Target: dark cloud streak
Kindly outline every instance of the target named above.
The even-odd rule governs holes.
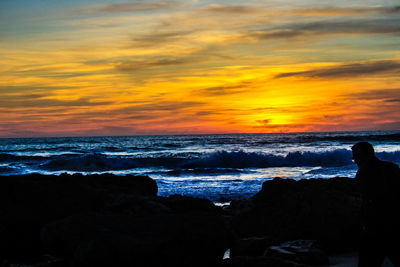
[[[138,2],[109,4],[99,6],[95,6],[82,9],[80,9],[76,12],[79,14],[107,14],[127,12],[133,12],[154,11],[177,8],[183,4],[177,1],[152,1],[154,2],[136,1]]]
[[[396,18],[389,19],[376,19],[372,20],[362,19],[342,21],[330,20],[325,20],[314,22],[301,23],[293,24],[289,24],[278,27],[257,31],[249,32],[245,33],[248,37],[260,40],[264,40],[299,37],[310,37],[331,34],[400,34],[400,19]]]
[[[147,69],[151,68],[166,67],[171,66],[186,65],[201,62],[202,60],[198,58],[178,58],[172,57],[170,58],[164,58],[151,60],[146,60],[128,61],[120,62],[115,64],[115,69],[121,71],[133,71]]]
[[[359,100],[370,100],[374,101],[378,100],[390,103],[393,102],[400,102],[400,88],[396,88],[392,89],[379,89],[356,93],[352,93],[344,95],[344,97]]]
[[[338,78],[359,76],[366,75],[371,75],[383,73],[398,72],[400,69],[400,62],[392,60],[381,60],[383,61],[365,62],[349,64],[343,64],[338,66],[316,69],[311,70],[307,71],[297,72],[292,72],[282,73],[275,76],[275,78],[297,77],[316,78]]]
[[[270,7],[265,6],[261,5],[248,5],[240,4],[242,5],[232,4],[212,4],[207,6],[206,6],[199,9],[200,12],[223,14],[275,14],[291,15],[314,16],[336,16],[359,15],[372,13],[385,14],[393,14],[400,13],[400,6],[382,7],[371,6],[369,7],[339,7],[329,6],[317,8],[303,8],[283,10],[274,10]]]
[[[0,106],[8,108],[30,108],[34,107],[36,108],[59,107],[74,107],[91,106],[108,105],[113,103],[108,101],[95,102],[91,101],[87,98],[80,98],[76,100],[63,100],[43,98],[43,95],[35,94],[29,94],[27,95],[9,96],[3,97],[0,101]]]
[[[203,102],[193,101],[184,101],[180,102],[176,101],[161,101],[157,103],[152,102],[147,104],[135,105],[115,110],[114,111],[118,113],[122,113],[125,114],[131,112],[136,112],[167,111],[171,111],[175,112],[184,109],[203,105],[204,103]]]
[[[132,41],[134,46],[146,46],[144,47],[153,46],[157,46],[161,44],[170,43],[175,41],[179,41],[181,40],[190,34],[194,32],[195,31],[168,31],[164,32],[155,32],[147,34],[144,34],[140,36],[133,36]]]
[[[290,11],[295,14],[315,16],[315,15],[326,16],[330,16],[328,15],[334,16],[353,15],[357,15],[371,13],[392,14],[400,12],[400,6],[395,6],[391,7],[346,7],[333,7],[313,8],[297,9]]]
[[[263,10],[259,8],[245,5],[231,5],[225,4],[227,5],[219,4],[211,4],[211,5],[201,8],[200,11],[205,12],[213,13],[236,14],[256,14],[262,12],[263,12]]]
[[[210,87],[199,90],[200,94],[208,96],[215,96],[230,95],[245,92],[245,86],[239,85],[233,85],[231,86],[222,86]]]
[[[37,94],[31,92],[47,92],[57,90],[63,90],[76,89],[76,87],[68,86],[46,86],[48,85],[42,86],[22,86],[6,85],[2,85],[4,86],[0,86],[0,94],[5,94],[14,93],[12,94],[23,92],[29,92],[33,94]]]

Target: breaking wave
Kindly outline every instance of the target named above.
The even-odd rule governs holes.
[[[61,155],[41,165],[42,168],[50,170],[92,171],[121,170],[125,170],[137,168],[143,168],[162,167],[176,170],[183,169],[208,169],[227,168],[235,170],[239,169],[250,168],[287,167],[311,167],[315,166],[328,167],[338,167],[353,164],[351,158],[351,151],[344,149],[339,149],[335,150],[322,152],[302,152],[298,151],[289,153],[285,156],[263,153],[239,151],[227,151],[223,150],[210,153],[205,153],[197,158],[167,157],[135,158],[109,156],[101,154],[69,155]],[[376,153],[379,159],[400,162],[400,150],[393,152],[384,152]]]

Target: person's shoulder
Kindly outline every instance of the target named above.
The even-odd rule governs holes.
[[[393,162],[388,161],[384,161],[380,160],[379,161],[380,168],[381,168],[386,172],[395,173],[400,174],[400,169],[398,165]]]
[[[393,162],[387,161],[379,160],[379,164],[381,164],[383,166],[390,168],[399,168],[399,166]]]

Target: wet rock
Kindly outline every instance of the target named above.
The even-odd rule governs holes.
[[[239,257],[236,257],[228,259],[225,259],[221,265],[221,266],[228,267],[308,267],[309,265],[302,264],[288,260],[282,259],[283,258],[265,257],[266,256],[258,257],[243,256]]]
[[[268,257],[274,257],[296,262],[298,263],[312,265],[329,265],[328,255],[323,251],[315,240],[296,240],[286,242],[278,246],[271,246],[266,250],[264,255]]]
[[[256,236],[258,237],[253,237],[241,238],[237,240],[236,241],[232,246],[230,252],[231,257],[248,256],[255,257],[259,256],[257,257],[263,256],[264,253],[267,248],[274,244],[276,244],[276,240],[273,240],[272,238],[264,236]]]

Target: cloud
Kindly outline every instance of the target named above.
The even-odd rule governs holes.
[[[199,111],[194,114],[197,116],[205,116],[214,115],[218,115],[222,114],[220,112],[210,111]]]
[[[157,45],[173,42],[179,41],[185,38],[189,35],[195,31],[189,30],[185,31],[177,30],[172,30],[170,31],[156,32],[144,34],[143,35],[135,36],[132,39],[132,44],[135,46],[159,46]]]
[[[284,38],[303,37],[310,37],[331,34],[396,34],[400,33],[400,19],[396,18],[388,18],[386,19],[356,19],[344,21],[343,20],[339,21],[333,20],[329,21],[325,20],[321,21],[300,23],[292,24],[288,24],[267,29],[264,30],[252,31],[247,32],[248,37],[259,40],[264,40]]]
[[[171,9],[176,8],[182,5],[182,3],[175,1],[135,1],[137,2],[126,3],[122,3],[110,4],[94,6],[80,9],[76,12],[79,14],[89,14],[98,13],[102,14],[107,13],[112,13],[133,12],[154,11],[167,9]]]
[[[181,58],[169,57],[165,57],[167,58],[155,59],[141,60],[131,61],[127,61],[116,63],[115,64],[115,69],[121,71],[132,71],[152,68],[156,68],[170,66],[174,66],[191,64],[201,62],[202,60],[198,58],[187,57]]]
[[[160,118],[158,114],[137,114],[139,115],[135,115],[124,117],[127,119],[129,119],[141,121],[152,120]]]
[[[320,68],[299,72],[291,72],[281,73],[275,76],[275,78],[297,77],[316,78],[338,78],[360,76],[367,75],[371,75],[383,73],[398,72],[400,69],[400,62],[393,60],[381,60],[383,61],[364,62],[348,64],[344,64],[332,67]]]
[[[326,19],[311,22],[307,19],[299,19],[297,15],[311,16],[313,14],[320,16],[367,13],[372,12],[393,12],[387,14],[392,14],[398,9],[394,7],[390,8],[379,7],[341,8],[330,7],[309,9],[275,10],[270,7],[247,4],[211,4],[198,9],[156,18],[155,23],[150,29],[141,33],[132,34],[131,41],[129,47],[141,48],[146,47],[157,48],[172,44],[191,46],[196,46],[200,43],[207,45],[212,44],[225,46],[229,43],[249,42],[278,39],[305,38],[336,34],[395,34],[400,33],[400,19],[390,15],[376,18],[358,16],[345,19]],[[288,21],[296,20],[296,23],[282,24],[278,21]],[[285,20],[273,19],[278,16],[285,16]]]
[[[399,19],[389,19],[365,19],[342,21],[323,21],[301,24],[303,25],[297,25],[293,27],[294,29],[301,30],[318,32],[345,33],[396,33],[400,32]]]
[[[121,119],[126,120],[124,119],[141,120],[164,120],[168,117],[169,118],[177,118],[184,111],[188,109],[193,109],[202,106],[206,103],[198,101],[167,101],[163,100],[157,101],[152,101],[148,100],[147,103],[133,104],[129,106],[121,107],[115,107],[111,109],[91,111],[79,112],[74,113],[69,116],[75,121],[80,121],[86,118],[95,118],[116,120]]]
[[[362,100],[370,100],[375,101],[377,100],[387,102],[400,102],[400,88],[397,88],[393,89],[380,89],[372,90],[356,93],[345,94],[344,97],[353,99]]]
[[[218,4],[212,4],[201,8],[200,11],[205,12],[213,13],[232,14],[255,14],[264,12],[263,10],[254,6],[242,5],[219,4]]]
[[[139,112],[160,111],[179,111],[183,109],[190,108],[203,105],[205,103],[198,101],[162,101],[158,102],[150,102],[146,104],[132,105],[132,106],[119,109],[115,110],[116,112],[126,114],[126,112]]]
[[[397,98],[394,98],[385,100],[387,102],[400,102],[400,98],[395,99]]]
[[[11,93],[13,94],[23,92],[28,92],[33,95],[37,94],[45,92],[47,92],[55,90],[63,90],[76,89],[76,87],[70,86],[47,86],[49,85],[41,86],[30,86],[32,85],[27,86],[23,86],[5,85],[0,85],[0,92],[3,96],[1,97],[3,98],[5,94],[9,94]],[[40,94],[40,96],[45,96],[42,94]],[[34,92],[36,93],[31,93]]]
[[[202,95],[213,96],[219,96],[235,94],[244,92],[247,90],[241,85],[228,85],[226,86],[222,86],[210,87],[202,89],[201,88],[198,92]]]
[[[227,15],[236,14],[253,14],[278,15],[291,15],[314,16],[336,16],[357,15],[370,13],[393,14],[400,12],[400,6],[384,7],[371,6],[369,7],[340,7],[328,6],[316,8],[307,8],[285,9],[278,9],[268,6],[263,5],[227,4],[210,4],[210,5],[203,7],[198,10],[201,12],[214,13],[222,15],[227,14]]]
[[[74,100],[61,100],[57,99],[45,98],[45,95],[41,94],[28,94],[26,95],[19,95],[3,96],[0,100],[0,106],[3,108],[35,108],[58,107],[72,107],[91,106],[95,106],[108,105],[114,103],[109,101],[104,101],[96,102],[92,101],[88,98],[81,98]]]
[[[35,131],[22,129],[21,125],[16,124],[14,125],[7,125],[3,131],[0,131],[0,138],[3,137],[63,137],[67,136],[71,137],[76,136],[125,136],[137,134],[146,134],[146,132],[142,130],[142,131],[136,129],[134,124],[127,127],[109,125],[97,127],[90,129],[80,129],[74,128],[68,129],[62,128],[50,129],[49,125],[43,126],[42,124],[40,127],[43,131]]]
[[[265,126],[269,124],[270,124],[271,120],[272,119],[265,119],[263,120],[256,120],[256,122],[261,124]]]
[[[253,78],[255,79],[250,79],[239,81],[235,83],[228,83],[216,86],[209,87],[196,90],[193,91],[194,94],[198,94],[204,96],[219,96],[236,94],[243,93],[256,90],[259,86],[259,84],[265,82],[265,79],[261,78]]]
[[[382,13],[392,14],[393,13],[400,13],[400,6],[392,6],[394,7],[390,7],[384,8],[382,9]]]
[[[353,15],[357,15],[369,13],[393,14],[400,12],[400,6],[386,7],[377,7],[371,6],[373,7],[333,7],[311,8],[295,9],[290,11],[290,13],[294,14],[310,16],[334,16]]]

